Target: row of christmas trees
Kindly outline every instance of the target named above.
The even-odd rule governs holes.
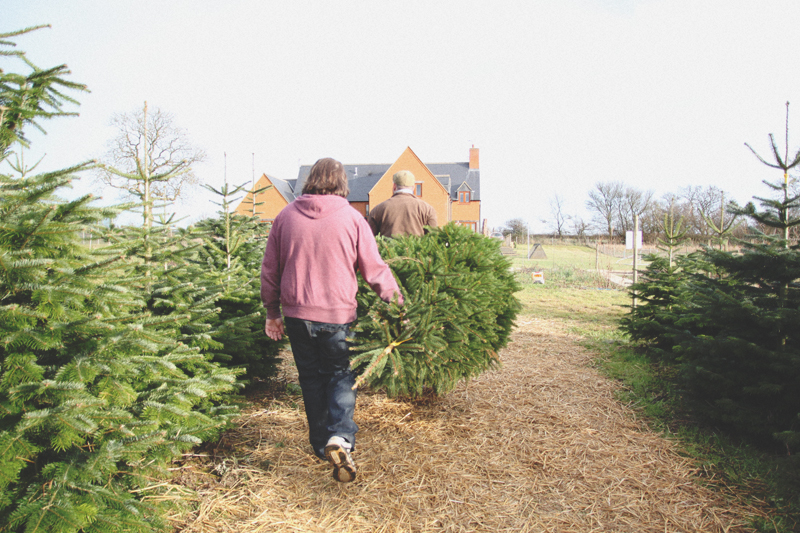
[[[111,221],[126,207],[94,207],[91,194],[67,202],[58,196],[78,175],[96,165],[91,161],[58,171],[39,173],[24,164],[25,131],[43,119],[69,114],[62,107],[72,101],[64,89],[81,90],[83,86],[66,80],[66,66],[43,70],[34,66],[19,52],[10,52],[30,65],[28,75],[0,70],[0,163],[11,173],[0,172],[0,527],[5,531],[149,531],[167,526],[154,502],[170,461],[185,451],[218,435],[238,412],[232,397],[240,388],[245,366],[251,375],[270,375],[278,347],[264,336],[256,280],[248,263],[260,262],[264,230],[255,221],[221,216],[189,230],[175,229],[168,221],[146,218],[142,227],[115,227]],[[84,245],[83,235],[93,235],[91,247]],[[7,45],[14,34],[4,34],[0,42]],[[247,235],[242,241],[231,238],[232,234]],[[219,191],[226,203],[228,190]]]
[[[752,202],[743,207],[729,203],[728,214],[751,219],[755,233],[735,251],[707,248],[691,254],[673,257],[672,251],[682,242],[681,224],[666,216],[664,224],[666,237],[661,241],[667,257],[652,256],[641,281],[630,288],[639,303],[622,322],[622,326],[633,339],[644,343],[655,360],[675,376],[675,384],[685,407],[715,427],[724,427],[734,434],[766,446],[780,444],[789,454],[800,445],[800,245],[790,241],[790,229],[800,224],[800,197],[788,172],[800,164],[800,151],[793,157],[786,151],[781,155],[771,135],[774,163],[758,157],[764,163],[783,172],[783,180],[776,183],[764,181],[776,197],[758,198],[760,209]]]

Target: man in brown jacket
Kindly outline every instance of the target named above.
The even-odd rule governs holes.
[[[432,206],[414,195],[415,176],[409,171],[403,170],[393,174],[393,197],[377,205],[370,213],[368,222],[374,234],[388,237],[407,234],[421,236],[424,232],[423,226],[438,226],[436,212]]]

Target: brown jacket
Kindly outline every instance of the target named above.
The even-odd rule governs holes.
[[[391,198],[377,205],[370,213],[368,222],[374,234],[389,237],[408,234],[420,236],[424,233],[423,226],[438,226],[436,213],[433,207],[424,201],[408,193],[395,192]]]

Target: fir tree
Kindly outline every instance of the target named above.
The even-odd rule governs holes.
[[[277,354],[286,342],[274,342],[264,334],[264,314],[260,296],[260,270],[268,229],[266,224],[260,222],[257,217],[247,217],[231,213],[231,206],[237,194],[245,190],[245,185],[231,187],[226,182],[221,189],[205,186],[220,197],[218,204],[222,208],[217,219],[207,219],[195,224],[198,234],[202,235],[203,241],[192,260],[198,281],[208,290],[218,294],[215,304],[221,310],[212,323],[212,336],[222,345],[211,352],[215,359],[229,366],[243,368],[249,381],[267,379],[274,376],[278,361]]]
[[[663,238],[658,238],[659,249],[668,253],[668,264],[671,268],[674,262],[674,250],[676,249],[688,239],[687,232],[689,231],[683,227],[683,216],[676,221],[674,217],[674,204],[675,198],[670,198],[670,206],[669,211],[665,213],[662,228],[664,234]]]
[[[678,267],[690,265],[682,271],[668,269],[658,262],[651,263],[649,279],[636,290],[649,295],[651,304],[632,311],[622,324],[634,338],[654,342],[665,359],[675,362],[686,393],[684,397],[695,412],[708,420],[761,443],[780,441],[790,450],[800,441],[800,338],[797,326],[800,319],[800,249],[788,241],[789,229],[800,223],[792,214],[798,206],[800,198],[788,192],[788,171],[800,163],[800,153],[790,161],[787,148],[782,156],[770,134],[775,163],[769,163],[756,154],[766,165],[784,171],[783,184],[765,183],[780,196],[776,199],[760,198],[761,211],[752,202],[744,208],[732,207],[733,212],[777,230],[774,235],[758,232],[752,242],[741,241],[742,251],[735,253],[707,248],[700,253],[678,261]]]
[[[673,347],[680,342],[688,325],[697,331],[698,324],[694,319],[690,302],[693,289],[690,283],[698,277],[708,276],[713,267],[706,262],[702,253],[677,256],[672,265],[667,258],[655,254],[644,257],[648,266],[641,274],[641,279],[629,287],[629,292],[639,300],[639,305],[630,307],[630,314],[621,318],[621,328],[634,340],[649,343],[650,351],[666,361],[674,362]]]
[[[23,131],[23,125],[31,126],[44,132],[39,120],[78,114],[64,110],[66,104],[78,104],[76,100],[64,92],[65,89],[76,91],[87,91],[87,86],[67,80],[64,76],[70,73],[66,65],[62,65],[42,70],[30,62],[23,51],[8,49],[16,46],[11,38],[50,26],[42,25],[8,33],[0,33],[0,58],[5,57],[16,58],[24,62],[30,69],[30,73],[24,74],[0,70],[0,146],[3,150],[0,155],[4,159],[9,156],[6,152],[16,143],[24,148],[30,145]]]
[[[646,256],[647,267],[638,281],[629,287],[629,292],[641,305],[631,306],[629,315],[621,319],[621,326],[634,340],[654,343],[653,349],[658,350],[672,345],[673,337],[671,331],[677,324],[683,311],[679,306],[683,300],[681,292],[685,290],[689,273],[697,270],[697,255],[678,257],[676,266],[675,249],[688,239],[686,230],[683,226],[683,216],[676,221],[674,217],[674,197],[670,202],[670,208],[665,214],[661,228],[665,236],[657,239],[658,249],[667,254],[666,258],[653,254]]]
[[[361,374],[357,382],[383,388],[392,396],[418,397],[430,392],[444,395],[460,381],[473,377],[500,363],[498,351],[506,345],[520,305],[514,293],[519,290],[508,261],[499,251],[500,242],[451,223],[442,228],[433,229],[423,237],[408,236],[391,239],[378,238],[380,252],[395,274],[405,299],[404,306],[383,302],[365,286],[358,294],[359,305],[354,366]]]
[[[68,202],[59,199],[57,193],[91,163],[58,171],[36,174],[24,165],[19,141],[25,139],[24,130],[35,119],[59,114],[64,100],[56,88],[75,85],[60,79],[66,68],[41,71],[26,61],[34,73],[26,77],[0,71],[0,104],[5,109],[0,163],[9,162],[13,145],[18,151],[13,174],[0,174],[0,416],[0,522],[6,530],[18,532],[147,531],[167,527],[154,503],[146,503],[146,497],[157,495],[159,478],[172,458],[223,430],[233,412],[221,400],[234,389],[235,374],[208,362],[198,347],[191,346],[187,335],[176,335],[182,325],[191,322],[191,311],[157,314],[148,308],[160,284],[144,274],[140,243],[121,242],[116,234],[107,235],[119,241],[92,250],[85,248],[80,237],[84,232],[99,231],[99,223],[115,216],[117,209],[93,207],[91,194]],[[34,77],[37,81],[26,86],[15,81]],[[141,289],[149,283],[151,291]]]
[[[738,226],[737,219],[739,215],[736,211],[735,204],[731,203],[726,210],[724,198],[724,192],[722,192],[720,202],[720,217],[718,225],[709,214],[701,211],[701,215],[708,226],[716,236],[720,250],[727,246],[730,236]],[[725,219],[725,213],[731,214],[727,221]]]
[[[742,214],[770,228],[778,229],[781,233],[783,248],[789,248],[789,230],[800,223],[800,218],[790,219],[792,210],[797,208],[800,196],[790,194],[789,183],[789,171],[800,164],[800,150],[796,153],[793,159],[789,160],[789,125],[789,102],[786,102],[785,152],[782,157],[772,134],[769,135],[774,162],[769,162],[759,155],[749,144],[744,143],[758,159],[765,165],[783,171],[783,183],[774,183],[764,180],[764,184],[774,191],[779,192],[782,197],[777,199],[756,197],[761,203],[764,211],[759,212],[751,201],[742,211],[734,207],[733,211],[738,214]]]
[[[800,347],[797,326],[800,321],[800,288],[794,280],[800,279],[800,252],[767,245],[748,245],[741,255],[709,249],[704,252],[705,259],[713,266],[716,276],[698,276],[692,279],[685,293],[684,313],[679,323],[684,329],[677,338],[672,352],[681,364],[681,376],[696,410],[716,423],[724,423],[735,431],[763,442],[782,433],[789,435],[797,432],[800,409]]]

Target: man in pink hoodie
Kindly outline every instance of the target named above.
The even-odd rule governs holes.
[[[274,340],[280,340],[284,333],[288,334],[299,376],[309,428],[309,439],[315,454],[333,464],[333,477],[342,483],[355,480],[356,468],[349,453],[355,449],[355,434],[358,429],[353,419],[356,400],[355,377],[350,368],[349,351],[350,326],[356,319],[357,270],[380,297],[387,302],[396,296],[402,305],[402,295],[390,269],[380,256],[369,223],[347,202],[348,186],[343,164],[333,159],[325,158],[315,162],[303,187],[302,194],[279,213],[271,228],[261,269],[261,298],[267,313],[265,333]]]

